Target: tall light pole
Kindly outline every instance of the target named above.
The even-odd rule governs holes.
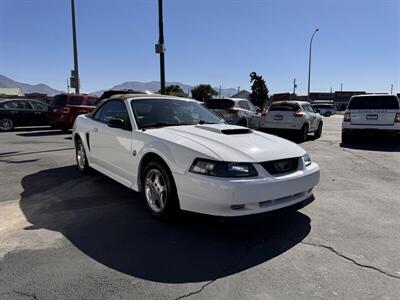
[[[158,4],[159,24],[159,40],[157,45],[156,43],[156,51],[160,56],[160,76],[161,94],[165,94],[165,63],[164,53],[165,51],[164,46],[164,42],[163,21],[163,2],[162,0],[158,0]]]
[[[312,36],[310,41],[309,54],[309,64],[308,81],[308,98],[310,95],[310,85],[311,69],[311,65],[312,49],[312,45],[313,39],[315,35],[319,30],[317,27],[314,32]]]
[[[75,7],[75,0],[71,0],[72,20],[73,41],[74,62],[74,69],[71,75],[71,81],[70,86],[75,88],[75,93],[78,94],[80,93],[80,85],[79,72],[77,46],[76,28]]]

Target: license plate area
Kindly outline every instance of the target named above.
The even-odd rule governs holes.
[[[367,120],[377,120],[378,119],[378,115],[376,114],[367,114],[366,117]]]
[[[281,115],[275,115],[274,118],[274,120],[278,120],[279,121],[283,120],[283,116]]]

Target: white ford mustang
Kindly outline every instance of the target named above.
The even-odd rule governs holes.
[[[319,183],[320,171],[318,166],[302,148],[287,140],[239,126],[228,125],[196,101],[188,99],[157,95],[115,95],[103,102],[90,115],[81,115],[76,119],[73,130],[77,164],[81,172],[85,172],[93,168],[136,191],[141,191],[146,204],[151,214],[161,218],[169,217],[179,210],[183,210],[219,216],[239,216],[265,212],[309,202],[312,197],[312,189]]]

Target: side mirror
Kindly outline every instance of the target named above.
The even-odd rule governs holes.
[[[261,110],[258,106],[254,107],[256,108],[256,113],[260,113],[261,111]]]
[[[113,118],[107,122],[107,125],[112,128],[126,129],[126,124],[124,120],[120,118]]]

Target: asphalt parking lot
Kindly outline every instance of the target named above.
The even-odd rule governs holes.
[[[277,299],[400,299],[400,145],[382,140],[344,146],[340,145],[340,133],[341,115],[324,119],[323,136],[318,140],[311,140],[301,144],[321,167],[321,183],[315,190],[315,201],[300,211],[244,223],[226,223],[202,217],[188,217],[174,223],[162,223],[151,218],[146,211],[140,195],[98,173],[82,177],[75,167],[73,146],[70,135],[47,129],[32,129],[0,134],[0,299]]]

